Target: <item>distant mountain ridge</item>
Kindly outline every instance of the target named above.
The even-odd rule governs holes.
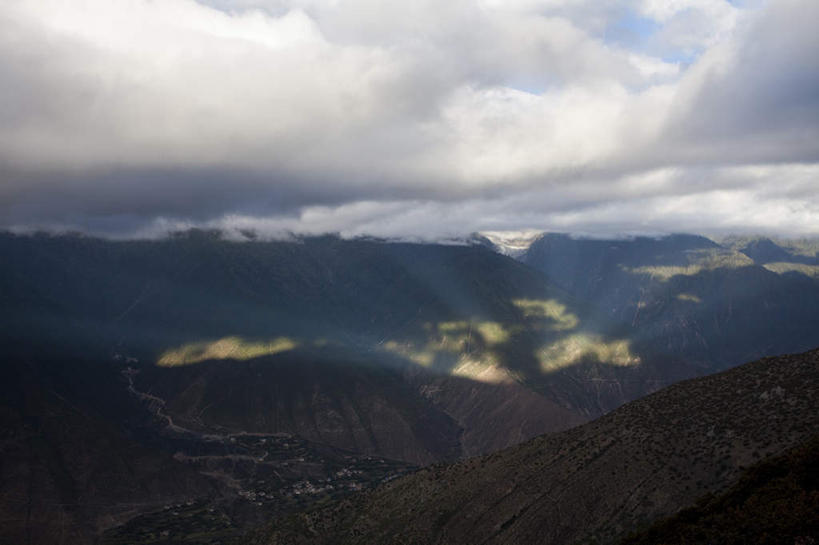
[[[638,237],[621,240],[582,239],[563,234],[545,234],[535,240],[520,260],[545,273],[551,282],[564,289],[579,300],[592,305],[615,321],[628,324],[633,339],[651,343],[657,348],[707,370],[717,371],[760,356],[807,349],[819,343],[819,317],[813,309],[819,304],[819,278],[808,268],[806,255],[816,244],[794,242],[789,246],[778,246],[769,239],[732,239],[722,245],[702,236],[680,234],[656,238]],[[772,265],[752,249],[777,247],[776,259],[789,260]]]

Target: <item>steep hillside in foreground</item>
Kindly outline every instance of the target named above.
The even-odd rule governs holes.
[[[767,358],[712,376],[683,382],[625,406],[593,422],[565,432],[544,436],[489,456],[471,459],[451,466],[429,468],[381,487],[373,492],[326,509],[277,522],[261,543],[388,543],[415,544],[476,543],[489,544],[570,543],[590,541],[610,544],[627,532],[694,503],[703,494],[723,490],[740,476],[742,469],[769,455],[777,454],[810,438],[819,426],[819,349],[803,354]]]
[[[717,496],[705,496],[696,505],[654,525],[649,529],[629,536],[621,545],[682,545],[706,543],[718,543],[722,545],[744,545],[750,543],[758,545],[813,545],[819,538],[819,434],[803,445],[791,449],[784,454],[757,463],[744,472],[740,480],[726,492]]]

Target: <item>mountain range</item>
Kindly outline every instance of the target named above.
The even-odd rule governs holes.
[[[815,243],[751,238],[716,241],[692,235],[600,241],[548,233],[518,245],[513,259],[484,236],[446,245],[332,237],[295,237],[287,241],[227,240],[217,232],[192,230],[158,240],[111,241],[78,235],[0,235],[0,280],[3,425],[0,506],[7,521],[1,540],[24,543],[166,543],[215,543],[233,539],[259,524],[375,485],[421,467],[489,454],[544,434],[561,433],[682,380],[721,371],[763,356],[806,350],[819,345],[819,286]],[[699,487],[685,501],[710,487]]]

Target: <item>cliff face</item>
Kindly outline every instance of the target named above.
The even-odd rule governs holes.
[[[717,375],[683,382],[631,403],[591,423],[560,433],[547,435],[488,456],[470,459],[447,467],[427,468],[344,504],[278,522],[263,543],[571,543],[588,539],[610,544],[629,531],[693,503],[700,495],[721,490],[737,479],[744,468],[765,457],[806,441],[819,427],[819,350],[802,354],[763,359]]]

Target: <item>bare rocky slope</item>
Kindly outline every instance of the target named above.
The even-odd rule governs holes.
[[[702,543],[718,543],[722,545],[744,545],[750,543],[758,545],[813,545],[819,537],[819,434],[806,443],[788,450],[784,454],[766,459],[750,467],[727,492],[717,495],[709,494],[700,499],[697,504],[628,537],[621,545],[680,545]]]
[[[819,428],[819,349],[801,354],[767,358],[712,376],[682,382],[642,399],[630,403],[590,423],[564,432],[543,436],[491,455],[466,460],[455,465],[427,468],[368,493],[323,509],[275,522],[257,541],[268,544],[300,543],[501,544],[615,542],[625,534],[692,504],[705,493],[724,491],[749,465],[808,440]]]

